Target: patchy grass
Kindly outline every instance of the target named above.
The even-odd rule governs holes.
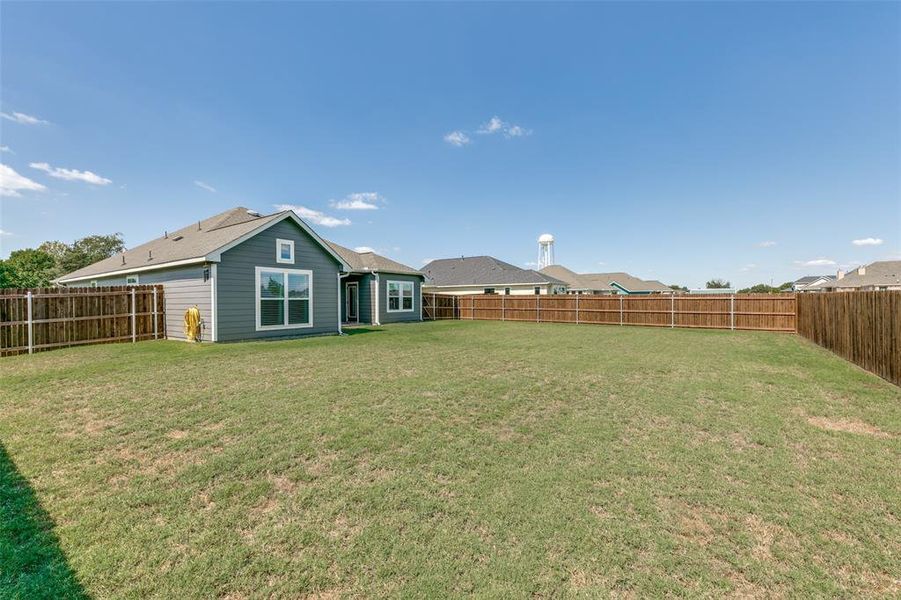
[[[167,342],[97,346],[3,359],[0,410],[2,522],[0,545],[0,596],[222,597],[524,595],[747,595],[752,596],[895,595],[901,593],[901,476],[901,390],[794,336],[777,334],[509,323],[442,322],[358,330],[350,337],[209,346]]]

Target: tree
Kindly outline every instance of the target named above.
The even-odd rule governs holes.
[[[717,278],[710,280],[706,283],[706,289],[724,289],[731,288],[731,282],[727,281]]]
[[[46,252],[34,249],[25,249],[12,252],[7,260],[0,260],[0,288],[20,288],[47,287],[51,285],[51,280],[54,275],[55,262],[53,257]]]
[[[761,283],[750,287],[738,290],[738,293],[780,293],[791,289],[792,282],[786,282],[778,287],[774,287],[770,285]]]
[[[44,242],[38,249],[53,257],[55,264],[55,277],[67,274],[123,251],[125,247],[121,232],[108,235],[94,235],[79,239],[70,245],[57,241]]]
[[[689,288],[685,286],[679,286],[681,285],[673,284],[675,285],[670,285],[669,288],[675,291],[689,292]]]

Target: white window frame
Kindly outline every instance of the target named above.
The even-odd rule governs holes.
[[[415,295],[415,284],[413,281],[395,280],[388,280],[386,287],[386,312],[393,313],[397,313],[414,312],[416,308]],[[398,299],[399,297],[398,309],[390,309],[390,290],[392,284],[397,284],[400,286]],[[407,309],[403,309],[403,288],[410,285],[411,289],[411,308]]]
[[[295,264],[295,246],[293,240],[281,239],[276,239],[276,262],[280,264]],[[284,243],[290,246],[290,258],[286,259],[282,258],[281,253],[281,248]]]
[[[509,287],[505,287],[504,290],[504,295],[511,295],[511,288]]]
[[[125,286],[135,285],[139,285],[140,278],[138,273],[134,273],[132,274],[127,274],[125,277]],[[133,279],[133,281],[129,281],[129,279]]]
[[[534,294],[532,295],[541,295],[541,286],[534,286],[533,290]]]
[[[96,280],[91,280],[89,284],[90,286],[90,287],[94,288],[98,287],[98,281]]]
[[[257,266],[255,269],[254,281],[255,293],[255,325],[256,331],[264,331],[292,329],[310,328],[314,326],[313,297],[313,270],[278,268]],[[287,274],[307,275],[309,279],[309,322],[304,324],[288,324],[289,301],[287,294],[283,299],[284,303],[284,324],[280,325],[261,325],[261,309],[260,276],[263,271],[268,272],[277,272],[285,274],[285,283],[284,287],[286,295],[288,289],[287,284]]]

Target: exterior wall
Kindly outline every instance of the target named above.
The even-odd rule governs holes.
[[[342,289],[341,314],[342,322],[347,322],[346,282],[357,283],[358,287],[359,306],[358,311],[360,324],[372,324],[373,300],[372,293],[374,276],[369,274],[359,275],[354,274],[342,279]]]
[[[164,288],[164,306],[160,308],[165,310],[167,339],[184,339],[184,313],[190,307],[197,305],[201,315],[202,322],[201,341],[211,341],[213,321],[212,310],[212,289],[210,280],[204,281],[203,275],[204,265],[192,265],[190,266],[137,273],[140,285],[162,284]],[[88,287],[91,281],[96,281],[98,286],[126,286],[125,274],[70,283],[68,287]]]
[[[538,284],[516,285],[508,285],[499,284],[495,285],[464,286],[454,287],[443,287],[423,285],[423,293],[450,294],[459,295],[483,294],[485,287],[494,287],[497,294],[503,294],[506,287],[511,287],[511,295],[534,295],[534,287]],[[541,285],[541,294],[546,295],[550,294],[553,286],[548,284]]]
[[[339,325],[338,294],[338,281],[339,263],[310,236],[292,221],[284,220],[223,253],[217,268],[217,293],[218,341],[283,338],[337,333]],[[312,269],[312,327],[256,331],[256,267],[265,267],[277,269]],[[294,240],[294,264],[277,263],[276,258],[276,239]]]
[[[378,273],[378,305],[379,323],[383,324],[400,322],[421,321],[421,307],[422,277],[416,276],[385,273]],[[388,312],[388,281],[411,281],[414,283],[413,297],[413,308],[412,312]]]

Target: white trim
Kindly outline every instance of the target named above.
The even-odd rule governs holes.
[[[128,273],[129,274],[154,270],[158,270],[178,266],[207,262],[206,256],[175,261],[149,266],[118,269],[117,270],[75,277],[66,277],[55,280],[59,283],[63,284],[67,283],[100,278]]]
[[[257,266],[255,269],[254,281],[255,293],[255,331],[261,331],[310,328],[314,326],[313,300],[313,274],[312,270],[265,267]],[[265,326],[261,325],[261,318],[260,305],[261,301],[260,288],[260,275],[262,271],[271,272],[277,272],[285,274],[294,274],[307,275],[309,282],[309,323],[301,324],[288,324],[289,303],[290,301],[287,297],[283,298],[284,303],[284,324],[280,325],[269,325]],[[285,281],[285,293],[287,293],[287,281]]]
[[[356,290],[356,307],[355,322],[360,323],[359,310],[359,284],[358,280],[353,282],[345,282],[345,311],[348,323],[350,323],[350,298],[349,289],[352,285]]]
[[[218,341],[218,296],[217,273],[217,264],[214,263],[210,265],[210,278],[209,278],[211,289],[211,341],[214,342]]]
[[[340,313],[341,311],[341,282],[342,278],[347,276],[346,274],[342,274],[339,270],[337,273],[337,308],[338,312],[337,327],[338,334],[341,335],[343,334],[342,327],[342,321]]]
[[[276,262],[282,264],[295,264],[295,249],[294,240],[276,238]],[[281,246],[284,244],[288,244],[290,248],[290,256],[287,260],[281,256]]]
[[[125,276],[125,286],[132,285],[140,285],[140,279],[139,274],[135,273],[127,273]],[[131,277],[135,278],[133,282],[128,282]]]
[[[380,278],[378,273],[375,273],[375,313],[373,316],[373,323],[376,325],[380,325]]]
[[[282,215],[269,221],[257,228],[251,231],[208,254],[204,260],[215,262],[220,262],[222,253],[255,236],[265,230],[286,219],[290,218],[308,234],[334,258],[338,261],[344,271],[348,272],[352,271],[350,265],[338,254],[323,239],[292,211],[284,211]]]
[[[419,305],[419,320],[423,322],[423,314],[422,293],[422,287],[420,284]],[[415,292],[415,283],[414,285],[414,294]]]
[[[387,280],[386,292],[386,312],[391,313],[400,313],[415,312],[415,282],[402,280]],[[396,284],[400,286],[398,300],[398,309],[390,309],[390,289],[392,284]],[[411,286],[411,309],[406,309],[403,308],[404,289],[407,285]]]
[[[98,287],[98,281],[95,279],[94,279],[90,281],[89,285],[94,288]]]

